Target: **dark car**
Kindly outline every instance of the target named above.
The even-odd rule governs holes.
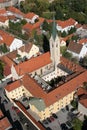
[[[53,113],[52,115],[54,118],[58,118],[58,116],[57,115]]]
[[[65,123],[63,123],[60,125],[62,130],[68,130],[68,128]]]
[[[53,130],[49,127],[47,127],[46,130]]]
[[[47,121],[51,123],[51,122],[50,118],[47,118]]]

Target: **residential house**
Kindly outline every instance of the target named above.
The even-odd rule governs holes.
[[[71,18],[69,19],[64,21],[58,20],[57,23],[57,30],[63,32],[65,31],[67,34],[68,32],[71,28],[75,27],[78,22]]]
[[[26,57],[27,59],[31,59],[29,58],[37,56],[39,52],[39,48],[35,45],[31,43],[28,43],[26,44],[17,50],[18,54],[22,57],[20,58]]]
[[[87,38],[83,38],[79,40],[78,43],[83,45],[87,43]]]
[[[87,90],[86,90],[83,88],[79,88],[77,92],[79,104],[78,105],[78,111],[84,115],[86,115],[87,117]]]
[[[9,20],[7,16],[1,16],[0,14],[0,27],[9,28]]]
[[[38,34],[41,34],[42,32],[42,28],[41,27],[44,21],[44,18],[39,18],[39,21],[33,24],[27,23],[22,27],[22,32],[23,34],[26,33],[29,35],[34,35],[32,33],[33,31],[37,31]]]
[[[14,37],[14,36],[2,30],[0,30],[0,41],[1,45],[5,44],[10,52],[17,49],[17,48],[21,48],[19,47],[23,46],[23,41]]]
[[[71,34],[63,38],[61,36],[60,41],[61,42],[60,46],[66,46],[68,44],[66,42],[72,38],[73,34]]]
[[[34,24],[37,19],[38,21],[39,16],[32,12],[28,12],[30,13],[25,14],[24,19],[29,23]]]
[[[9,121],[7,117],[6,117],[0,120],[0,129],[3,130],[8,130],[12,128],[12,126]]]
[[[70,42],[68,47],[67,50],[68,52],[72,53],[74,57],[78,57],[79,59],[85,57],[83,56],[87,55],[87,44],[84,44],[84,45],[73,42]]]
[[[24,15],[25,14],[18,9],[12,6],[10,6],[9,8],[8,6],[7,12],[8,14],[12,14],[13,15],[17,18],[19,19],[23,19]]]
[[[7,117],[6,118],[1,109],[0,110],[0,130],[9,130],[13,127],[12,126]]]

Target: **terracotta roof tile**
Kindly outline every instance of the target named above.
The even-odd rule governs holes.
[[[44,18],[39,18],[39,21],[33,24],[27,23],[21,28],[25,30],[28,32],[30,32],[34,30],[35,29],[40,29],[40,27],[44,21]]]
[[[18,81],[15,81],[12,83],[6,86],[5,89],[9,92],[16,89],[17,88],[21,86],[21,84],[20,80],[16,80]]]
[[[71,38],[74,34],[71,34],[65,37],[60,39],[62,42],[62,40],[66,42],[67,40]]]
[[[68,50],[76,53],[79,54],[83,46],[81,44],[73,43],[75,42],[70,42],[68,48]]]
[[[6,116],[5,118],[1,119],[0,122],[0,128],[1,130],[5,130],[9,128],[10,126],[11,128],[11,125],[8,119],[7,118]]]
[[[18,9],[12,6],[8,7],[7,11],[13,12],[14,13],[19,14],[23,16],[24,16],[24,13],[22,12]]]
[[[66,28],[64,27],[75,25],[76,21],[73,19],[71,18],[65,21],[58,20],[57,22],[58,26],[61,26],[62,28]]]
[[[46,105],[47,106],[51,105],[62,98],[74,91],[75,91],[75,89],[83,84],[83,82],[87,82],[87,79],[85,75],[87,75],[87,71],[84,72],[80,74],[76,76],[78,77],[76,77],[70,80],[62,85],[61,85],[55,89],[47,93],[46,93],[36,81],[28,75],[25,75],[23,78],[22,82],[23,86],[25,86],[26,89],[29,90],[29,91],[33,96],[38,97],[43,99]],[[20,81],[17,81],[13,83],[12,84],[7,86],[5,89],[9,91],[11,91],[16,88],[20,86]],[[80,82],[77,82],[78,81]]]
[[[15,66],[15,68],[18,74],[19,72],[20,74],[21,75],[26,73],[29,72],[29,73],[38,69],[46,65],[51,63],[51,59],[49,58],[50,56],[49,52],[46,53],[41,55],[34,58],[32,58],[29,60],[19,64],[18,66]],[[20,69],[20,72],[19,71]]]
[[[83,106],[87,108],[87,91],[83,88],[79,88],[77,92],[78,98],[79,96],[79,101]]]
[[[0,15],[2,15],[6,14],[6,9],[5,8],[1,8],[0,11]]]
[[[80,39],[78,43],[80,44],[84,44],[87,43],[87,38],[82,38],[84,39]]]
[[[7,16],[0,16],[0,22],[7,22],[5,21],[9,20]]]
[[[1,109],[0,110],[0,120],[3,116],[4,118],[4,116]]]
[[[23,46],[18,49],[23,52],[27,52],[28,53],[32,47],[34,45],[32,43],[28,43]]]
[[[13,60],[14,59],[17,57],[17,50],[13,50],[15,51],[10,52],[6,55],[9,59]]]
[[[15,65],[15,63],[5,55],[1,57],[0,58],[6,65],[7,65],[11,67],[13,65]]]
[[[38,122],[28,113],[30,112],[27,112],[27,111],[21,103],[17,101],[15,101],[16,105],[25,113],[36,126],[41,130],[45,130],[45,128]]]
[[[36,14],[32,12],[30,12],[24,15],[26,16],[23,17],[30,19],[32,19]]]
[[[4,43],[8,46],[10,46],[14,39],[14,37],[10,34],[2,30],[0,30],[0,35],[2,38],[3,43]]]

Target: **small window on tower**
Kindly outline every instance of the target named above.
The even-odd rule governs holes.
[[[55,47],[53,45],[52,43],[52,47]]]

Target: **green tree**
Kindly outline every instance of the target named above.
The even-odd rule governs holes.
[[[63,53],[63,55],[64,57],[70,60],[71,60],[72,56],[72,54],[66,51]]]
[[[4,68],[5,64],[0,60],[0,80],[3,79],[4,75],[3,76]]]

